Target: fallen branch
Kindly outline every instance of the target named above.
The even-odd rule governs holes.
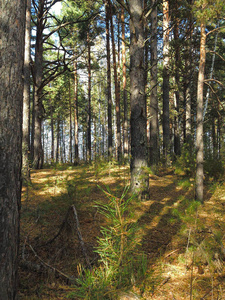
[[[67,222],[67,218],[68,219],[71,208],[70,206],[69,209],[68,209],[65,217],[61,225],[57,234],[50,240],[42,244],[41,247],[51,244],[61,233],[65,226]]]
[[[51,269],[55,273],[56,273],[61,277],[67,280],[68,283],[71,283],[75,281],[75,279],[70,277],[70,276],[67,275],[56,268],[50,265],[43,260],[36,252],[30,244],[29,246],[31,250],[35,256],[41,263],[41,264],[47,268]]]
[[[91,268],[91,266],[89,258],[87,254],[87,253],[84,242],[82,236],[81,232],[80,227],[79,221],[76,209],[74,205],[72,205],[73,213],[74,213],[74,217],[76,222],[76,226],[78,237],[79,238],[82,249],[87,265],[90,270]]]

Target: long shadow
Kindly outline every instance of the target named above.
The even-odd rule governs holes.
[[[177,190],[177,186],[176,182],[168,184],[166,187],[154,187],[150,192],[152,191],[152,198],[154,197],[154,193],[157,192],[155,199],[149,206],[148,210],[138,219],[138,224],[148,224],[147,228],[142,238],[142,248],[149,257],[150,266],[154,264],[158,258],[162,256],[166,251],[173,247],[171,243],[174,236],[181,230],[182,221],[177,217],[173,215],[174,209],[179,210],[182,208],[183,212],[187,208],[193,199],[193,192],[191,189]],[[161,194],[159,194],[159,189],[161,190]],[[190,202],[186,200],[190,198]]]

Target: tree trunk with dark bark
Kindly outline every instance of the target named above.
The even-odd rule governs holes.
[[[40,0],[38,8],[37,27],[36,39],[35,54],[35,65],[33,75],[34,73],[34,112],[35,110],[34,117],[34,148],[33,167],[36,169],[41,169],[43,165],[43,150],[41,138],[42,129],[43,109],[41,95],[42,97],[42,88],[43,66],[43,34],[44,26],[43,22],[44,8],[44,0]]]
[[[88,31],[87,35],[87,39],[88,57],[88,106],[87,123],[87,151],[88,161],[91,162],[91,53],[90,36]]]
[[[147,132],[146,125],[147,121],[146,110],[145,83],[144,54],[145,39],[144,30],[144,19],[143,2],[140,0],[129,0],[130,20],[130,30],[131,34],[130,53],[130,90],[131,112],[131,163],[130,167],[131,171],[131,188],[132,192],[138,195],[141,199],[145,199],[148,194],[149,188],[149,176],[146,169],[148,165],[147,150]]]
[[[78,164],[79,160],[79,155],[78,138],[78,83],[77,66],[77,61],[74,61],[74,135],[75,159],[74,163],[75,165]]]
[[[151,79],[150,84],[151,88],[150,101],[150,166],[154,166],[158,164],[159,157],[158,140],[158,108],[157,85],[157,60],[158,62],[157,55],[157,11],[156,0],[154,0],[153,2],[152,0],[153,9],[151,15],[151,31],[152,37],[150,41],[151,61]]]
[[[169,1],[167,0],[163,0],[163,147],[164,157],[166,164],[168,161],[168,156],[170,153],[170,128],[169,107]]]
[[[24,65],[24,81],[23,104],[23,149],[23,162],[22,171],[23,175],[28,181],[30,177],[29,164],[30,140],[30,57],[31,35],[31,0],[27,0],[26,15],[26,21],[25,38],[25,42]]]
[[[22,119],[23,97],[23,76],[24,54],[25,16],[25,1],[19,0],[13,0],[9,1],[1,1],[0,8],[0,34],[1,38],[0,47],[0,145],[0,298],[6,300],[14,300],[18,299],[17,289],[18,281],[18,261],[19,239],[19,224],[21,193],[21,175],[22,153]]]

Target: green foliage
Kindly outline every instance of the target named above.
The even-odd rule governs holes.
[[[179,156],[175,164],[175,174],[182,175],[192,176],[195,174],[196,166],[196,154],[193,148],[188,144],[184,144],[183,148],[182,149],[180,157]]]
[[[138,229],[136,225],[130,221],[128,212],[129,204],[133,197],[127,197],[128,188],[126,188],[119,199],[108,191],[103,190],[103,191],[109,199],[109,204],[96,203],[96,206],[100,214],[105,217],[109,225],[101,228],[101,237],[98,238],[98,245],[95,250],[99,257],[99,266],[94,268],[91,270],[85,270],[80,275],[77,281],[76,295],[83,299],[115,299],[119,289],[129,288],[136,280],[140,280],[146,272],[147,264],[146,256],[140,251],[135,251],[140,242],[137,239],[137,233]],[[73,297],[73,293],[68,296]]]
[[[204,170],[205,176],[209,177],[207,178],[212,178],[216,180],[218,180],[222,178],[224,174],[224,163],[221,159],[217,159],[210,157],[211,158],[207,158],[204,163]]]

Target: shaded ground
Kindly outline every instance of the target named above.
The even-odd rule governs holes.
[[[225,237],[224,233],[225,185],[221,184],[216,190],[205,191],[206,197],[204,205],[198,206],[194,200],[194,194],[193,179],[180,178],[173,174],[172,170],[168,170],[155,175],[150,175],[150,196],[148,201],[142,202],[134,201],[131,208],[134,213],[133,220],[142,228],[140,232],[141,248],[147,256],[147,271],[143,280],[134,284],[132,291],[137,294],[138,299],[221,299],[225,299],[224,271],[225,245]],[[100,227],[107,225],[105,219],[99,214],[94,206],[95,201],[107,202],[107,198],[98,186],[108,186],[112,194],[120,196],[124,188],[129,182],[129,168],[99,164],[91,167],[82,166],[58,170],[48,169],[31,172],[31,183],[27,188],[23,187],[22,202],[21,244],[20,293],[21,299],[66,299],[69,292],[74,290],[73,286],[69,284],[64,275],[76,278],[81,268],[86,262],[82,248],[78,238],[76,225],[72,214],[66,216],[70,206],[75,205],[78,215],[81,231],[88,257],[92,264],[98,261],[94,250],[97,245],[96,237],[100,235]],[[63,223],[66,217],[68,222]]]

